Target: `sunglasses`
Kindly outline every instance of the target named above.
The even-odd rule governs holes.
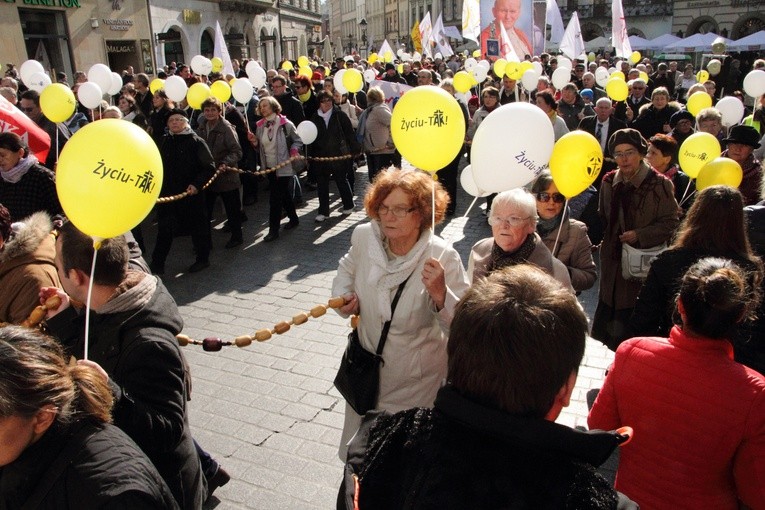
[[[541,202],[548,202],[551,198],[554,203],[564,203],[566,199],[561,193],[554,193],[540,192],[536,194],[536,199]]]

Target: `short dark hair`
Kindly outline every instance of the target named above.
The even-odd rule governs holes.
[[[546,91],[538,91],[535,97],[542,98],[545,103],[554,110],[557,110],[557,104],[553,96],[550,92],[545,90]]]
[[[306,76],[299,75],[293,80],[296,86],[300,86],[304,87],[311,88],[312,84],[309,78],[305,77]]]
[[[201,105],[202,110],[209,107],[213,107],[217,108],[219,112],[223,112],[223,107],[221,102],[217,97],[211,96],[204,100]]]
[[[30,89],[25,91],[20,95],[20,99],[25,99],[34,101],[35,104],[38,108],[40,105],[40,93],[35,90]]]
[[[271,80],[272,84],[275,81],[280,81],[282,85],[286,85],[287,84],[287,80],[281,75],[277,75],[271,78]]]
[[[100,285],[119,285],[124,278],[128,267],[129,253],[127,244],[123,236],[103,240],[98,253],[93,282]],[[83,233],[71,222],[66,222],[59,230],[59,239],[61,243],[61,260],[64,272],[68,273],[71,269],[77,269],[89,275],[95,251],[92,238]]]
[[[333,94],[328,91],[323,89],[317,93],[317,99],[320,103],[323,99],[328,99],[333,100]]]
[[[671,164],[675,164],[676,160],[678,145],[676,140],[670,136],[665,134],[656,134],[649,139],[649,143],[662,153],[662,155],[666,157],[668,156],[672,157]]]
[[[584,354],[588,326],[586,317],[575,296],[554,279],[535,266],[521,264],[493,272],[488,276],[477,281],[457,305],[447,346],[448,358],[448,381],[456,390],[472,400],[513,414],[542,419],[553,406],[555,398],[573,371],[577,371]]]
[[[134,80],[142,83],[143,85],[148,87],[150,83],[149,80],[148,75],[144,73],[139,73],[134,76]]]
[[[546,191],[550,184],[554,182],[550,170],[543,170],[539,175],[533,183],[531,189],[531,193],[537,193]]]
[[[10,213],[8,209],[0,203],[0,239],[6,241],[10,238],[12,221]]]
[[[18,134],[10,132],[4,132],[0,134],[0,148],[8,150],[12,152],[17,152],[22,149],[24,150],[24,157],[28,156],[29,152],[28,146],[26,143]]]

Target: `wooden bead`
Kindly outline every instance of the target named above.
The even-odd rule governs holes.
[[[260,329],[262,330],[258,330],[255,334],[255,338],[258,342],[262,342],[268,340],[272,337],[272,334],[270,330],[266,329]]]
[[[329,300],[328,305],[331,308],[339,308],[345,305],[345,299],[342,297],[334,297]]]
[[[285,321],[281,321],[274,326],[274,332],[281,335],[282,334],[290,330],[290,325],[289,323]]]
[[[323,316],[327,311],[327,307],[324,305],[317,305],[310,310],[310,313],[311,317],[316,318]]]
[[[184,334],[179,334],[175,336],[180,346],[186,346],[190,344],[192,339],[188,336]]]
[[[45,318],[46,312],[41,306],[37,306],[31,313],[28,320],[31,324],[38,324]]]
[[[61,298],[57,295],[53,296],[52,296],[46,300],[44,304],[47,309],[50,310],[54,310],[58,308],[61,304]]]
[[[351,318],[351,325],[352,329],[356,329],[358,327],[359,321],[360,319],[358,315],[353,315]]]
[[[294,325],[300,325],[306,323],[308,320],[308,315],[305,313],[301,313],[299,314],[294,316],[292,319]]]
[[[237,347],[245,347],[251,345],[253,339],[252,337],[247,335],[242,335],[244,336],[240,336],[236,337],[234,342]]]
[[[203,340],[203,350],[209,352],[216,352],[221,350],[223,342],[220,338],[214,337],[208,337]]]

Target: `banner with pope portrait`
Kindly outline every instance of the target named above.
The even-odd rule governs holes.
[[[481,57],[493,61],[502,58],[508,60],[523,61],[526,55],[534,56],[534,45],[533,0],[481,0],[480,4],[481,12]]]

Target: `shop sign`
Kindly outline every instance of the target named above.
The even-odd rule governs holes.
[[[184,23],[191,24],[201,24],[201,12],[188,9],[183,9],[182,16]]]
[[[107,43],[107,52],[112,54],[117,53],[135,53],[136,51],[134,43],[127,43],[123,44],[113,43]]]
[[[126,31],[134,25],[134,21],[127,19],[107,19],[102,19],[103,24],[109,26],[111,30],[116,31]]]
[[[18,3],[25,5],[50,6],[48,7],[64,7],[69,8],[74,7],[78,8],[81,7],[79,0],[20,0]],[[7,3],[17,3],[17,0],[3,0]]]

